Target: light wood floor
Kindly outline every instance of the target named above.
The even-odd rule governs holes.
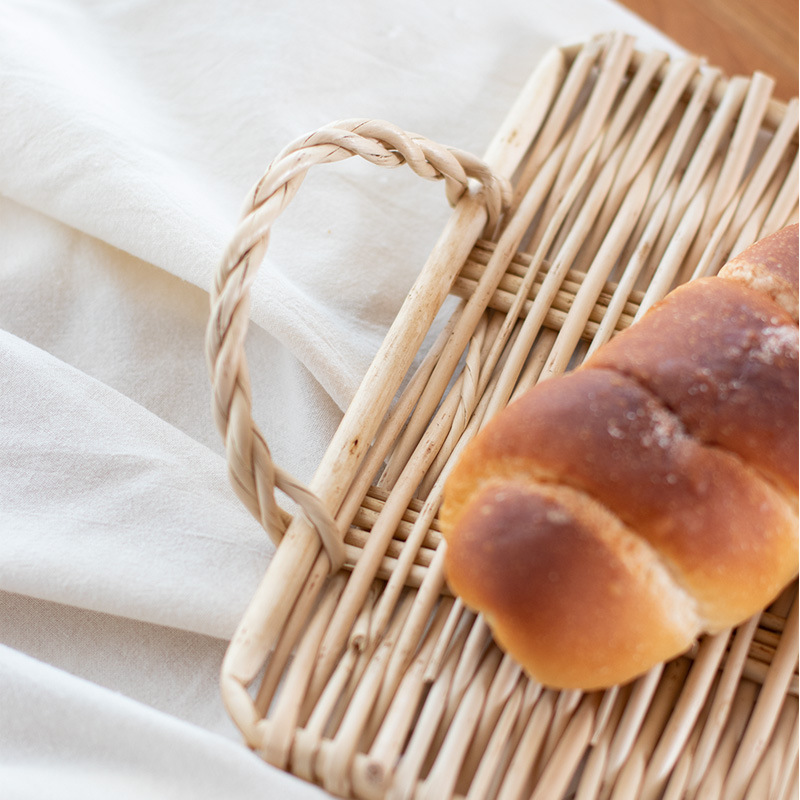
[[[729,75],[750,75],[757,70],[767,73],[776,79],[775,98],[785,101],[798,95],[798,0],[619,0],[622,4],[659,29],[688,51],[706,58],[708,62],[723,69]]]

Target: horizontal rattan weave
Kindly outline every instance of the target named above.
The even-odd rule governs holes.
[[[286,148],[257,185],[214,284],[207,348],[218,424],[225,439],[232,485],[280,545],[227,651],[222,672],[223,696],[248,745],[274,764],[345,798],[515,799],[520,798],[796,798],[798,741],[798,617],[796,581],[768,610],[734,630],[702,638],[692,651],[625,686],[589,693],[548,690],[534,683],[496,647],[484,622],[448,593],[442,570],[443,547],[436,517],[444,478],[461,449],[485,421],[526,387],[574,366],[678,283],[716,272],[731,254],[798,218],[798,102],[776,103],[768,76],[727,78],[697,59],[639,52],[629,36],[613,33],[575,47],[555,49],[543,58],[482,160],[370,119],[334,124]],[[276,467],[252,417],[244,347],[250,290],[274,220],[291,199],[310,166],[355,155],[386,167],[405,163],[425,178],[444,178],[454,213],[385,340],[307,489]],[[304,511],[292,519],[276,505],[275,487],[289,494]],[[436,319],[442,332],[427,350],[420,349]],[[449,294],[460,298],[449,318],[439,316]]]

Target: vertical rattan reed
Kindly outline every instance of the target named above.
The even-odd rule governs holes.
[[[698,60],[637,51],[631,37],[615,33],[545,55],[481,161],[370,119],[334,124],[288,146],[257,184],[213,286],[207,349],[218,425],[226,443],[231,479],[241,498],[280,545],[230,645],[222,670],[222,694],[248,745],[270,762],[345,798],[499,798],[789,798],[798,796],[798,616],[796,582],[770,608],[737,629],[702,639],[692,651],[626,685],[599,692],[555,692],[534,683],[495,646],[483,621],[449,594],[442,572],[442,548],[436,516],[444,477],[462,447],[490,416],[526,387],[570,368],[680,282],[715,272],[731,253],[798,218],[798,103],[776,103],[767,75],[728,78]],[[251,414],[245,354],[249,291],[274,222],[311,166],[355,155],[386,167],[405,163],[424,178],[443,179],[454,212],[366,376],[308,489],[274,466]],[[419,350],[449,294],[462,298],[431,347]],[[297,501],[303,511],[291,520],[274,499],[276,486]]]

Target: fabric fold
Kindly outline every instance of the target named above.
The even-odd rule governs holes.
[[[224,638],[230,637],[274,549],[265,533],[241,505],[227,484],[224,460],[130,400],[7,333],[0,333],[0,372],[8,377],[0,401],[0,459],[5,467],[0,488],[0,589]]]
[[[237,743],[154,710],[125,697],[65,673],[0,645],[0,718],[3,746],[0,750],[0,783],[5,797],[26,800],[57,796],[62,800],[140,800],[144,798],[189,798],[207,800],[279,797],[288,800],[322,800],[330,795],[270,766]]]

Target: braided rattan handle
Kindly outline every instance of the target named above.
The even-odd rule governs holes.
[[[406,163],[421,177],[444,180],[448,199],[452,205],[467,191],[470,178],[479,181],[491,225],[497,219],[509,197],[508,182],[493,175],[487,166],[470,154],[436,144],[379,120],[350,120],[332,124],[292,143],[275,159],[249,195],[245,211],[217,269],[211,293],[211,313],[206,335],[206,354],[213,391],[213,410],[215,421],[225,443],[230,480],[238,496],[276,542],[282,537],[288,517],[276,503],[276,487],[297,502],[318,532],[335,571],[344,561],[344,548],[331,513],[315,495],[272,462],[266,442],[251,416],[251,392],[244,346],[249,319],[250,288],[265,253],[272,223],[289,203],[311,166],[343,160],[355,154],[379,166],[394,167]]]

